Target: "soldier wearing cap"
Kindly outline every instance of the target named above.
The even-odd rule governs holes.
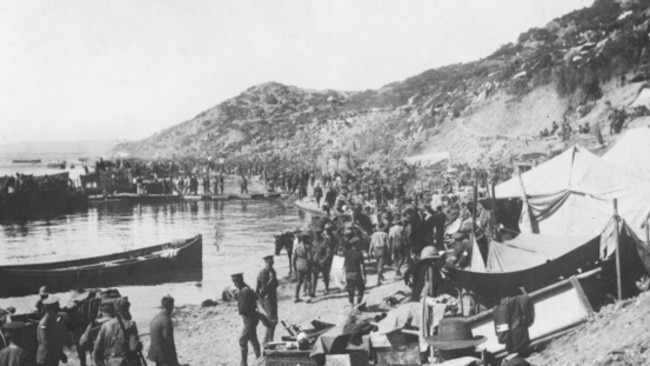
[[[39,290],[39,299],[36,303],[35,307],[36,307],[38,313],[42,316],[44,313],[43,300],[45,300],[49,295],[46,286],[41,286]]]
[[[161,306],[163,310],[153,318],[150,324],[150,336],[151,342],[147,357],[150,360],[155,362],[156,366],[179,366],[177,354],[175,346],[173,327],[171,316],[174,309],[174,298],[168,295],[161,299]]]
[[[292,259],[293,263],[292,264],[295,270],[297,283],[295,290],[295,297],[294,302],[298,302],[302,301],[299,296],[300,294],[300,288],[304,282],[306,288],[309,289],[311,284],[311,274],[312,254],[310,249],[311,241],[310,235],[306,233],[301,233],[298,238],[298,244],[294,246],[294,251]]]
[[[51,295],[42,301],[45,312],[45,314],[38,324],[37,334],[38,346],[36,358],[38,366],[58,366],[60,360],[67,363],[67,357],[63,352],[63,347],[69,340],[69,335],[61,323],[58,313],[59,309],[59,301],[57,297]]]
[[[231,275],[233,283],[239,291],[238,306],[239,313],[242,317],[244,327],[239,340],[241,355],[241,366],[247,366],[248,350],[248,344],[250,341],[257,359],[261,356],[260,344],[257,338],[256,330],[259,320],[259,314],[257,311],[257,296],[253,290],[244,282],[243,273],[238,273]]]
[[[312,264],[311,266],[313,278],[310,295],[311,298],[315,297],[315,293],[317,285],[319,274],[322,274],[325,290],[324,294],[329,294],[329,274],[333,258],[332,246],[329,238],[323,235],[325,224],[324,222],[316,228],[314,241],[311,248],[312,260]]]
[[[93,357],[97,366],[112,365],[118,364],[121,365],[139,365],[139,357],[138,352],[142,350],[142,345],[139,340],[137,327],[135,322],[131,320],[131,316],[129,311],[130,305],[128,298],[124,297],[116,300],[108,299],[102,301],[102,309],[105,315],[111,319],[103,324],[100,329],[94,344]]]
[[[273,267],[274,261],[274,255],[269,255],[262,258],[265,260],[265,267],[259,273],[257,278],[256,293],[260,300],[263,308],[270,322],[265,335],[264,343],[273,342],[275,328],[278,322],[277,307],[277,292],[278,282],[275,270]]]
[[[413,264],[405,271],[403,276],[405,284],[412,288],[411,301],[419,301],[427,283],[430,285],[426,290],[428,295],[434,297],[439,296],[442,292],[443,280],[438,267],[440,264],[435,261],[443,259],[440,253],[432,246],[425,246],[422,250],[418,261]]]
[[[0,351],[0,365],[5,366],[29,366],[29,359],[26,351],[22,348],[19,345],[23,330],[26,326],[26,324],[22,322],[8,322],[2,326],[3,333],[8,345]]]

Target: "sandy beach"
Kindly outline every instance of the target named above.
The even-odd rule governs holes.
[[[177,309],[173,316],[176,324],[175,333],[177,349],[181,364],[188,364],[194,366],[205,365],[240,365],[238,339],[242,329],[242,321],[237,311],[236,303],[229,303],[219,300],[219,305],[213,307],[185,306]],[[310,303],[305,302],[293,303],[295,284],[289,281],[285,273],[277,273],[282,279],[278,292],[278,310],[280,319],[289,324],[304,324],[306,328],[311,320],[317,319],[335,324],[341,314],[345,313],[349,306],[345,289],[334,289],[324,296],[322,282],[318,286],[316,298]],[[380,304],[383,298],[400,290],[411,292],[401,279],[396,277],[393,269],[384,272],[386,280],[381,286],[376,286],[377,277],[374,273],[374,264],[371,264],[364,300],[369,304]],[[280,340],[281,335],[289,335],[279,323],[276,329],[275,339]],[[258,340],[263,337],[266,328],[260,323],[257,328]],[[253,363],[254,355],[252,349],[249,349],[249,364]],[[142,337],[146,349],[149,337]],[[252,276],[249,276],[247,282],[252,287]],[[144,332],[146,328],[140,325],[140,331]]]

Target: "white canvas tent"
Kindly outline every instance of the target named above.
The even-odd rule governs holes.
[[[445,160],[450,160],[450,152],[435,152],[426,154],[416,155],[404,158],[405,162],[412,165],[417,164],[423,166],[429,166],[434,165],[441,162]]]
[[[650,180],[650,128],[642,127],[628,130],[619,140],[603,157],[604,161],[620,167],[624,169],[629,173],[639,176],[647,181]]]
[[[618,213],[632,229],[638,238],[646,240],[641,224],[650,209],[650,188],[643,180],[621,168],[605,161],[579,146],[574,146],[556,157],[521,175],[526,195],[541,234],[575,236],[579,235],[596,236],[604,231],[613,216],[613,199],[618,198]],[[517,176],[495,187],[496,199],[523,198],[522,186]],[[525,204],[519,222],[521,232],[529,233],[533,232],[527,208]]]
[[[635,100],[631,103],[629,107],[631,108],[640,107],[642,106],[650,109],[650,88],[643,88]]]

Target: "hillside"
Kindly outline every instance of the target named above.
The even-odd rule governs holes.
[[[517,42],[504,45],[492,54],[478,61],[441,67],[376,90],[359,91],[307,90],[272,82],[252,87],[235,97],[219,104],[178,125],[159,132],[143,140],[119,145],[114,151],[144,157],[194,156],[204,158],[268,153],[297,155],[315,159],[339,152],[350,152],[358,159],[397,159],[417,153],[449,151],[455,163],[483,164],[492,161],[506,161],[524,152],[537,151],[549,152],[575,142],[594,147],[595,141],[589,134],[561,143],[556,137],[539,139],[539,131],[566,120],[574,126],[600,123],[607,134],[607,117],[612,109],[629,106],[650,76],[650,0],[597,0],[591,7],[575,11],[550,22],[543,28],[533,28],[520,35]]]

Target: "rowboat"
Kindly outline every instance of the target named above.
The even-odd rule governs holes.
[[[21,296],[38,293],[40,286],[47,286],[48,291],[55,292],[94,287],[108,287],[126,285],[151,285],[172,282],[202,281],[202,236],[198,235],[192,238],[124,252],[95,257],[56,262],[20,265],[0,266],[0,297]]]

